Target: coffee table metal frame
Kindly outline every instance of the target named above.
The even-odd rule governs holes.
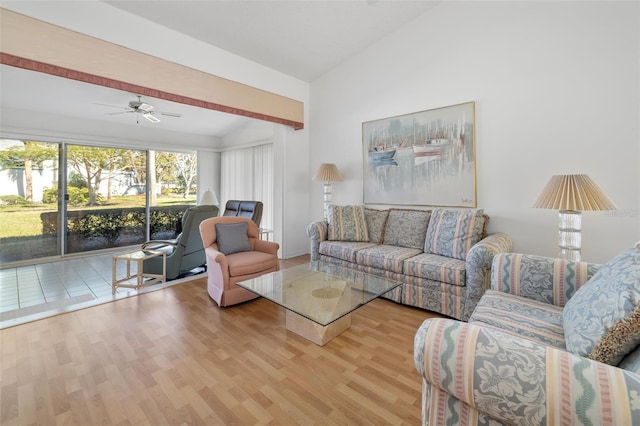
[[[401,285],[401,283],[379,276],[320,262],[312,262],[307,264],[285,269],[238,283],[237,285],[263,297],[285,308],[286,312],[286,328],[318,345],[322,346],[350,327],[351,323],[351,313],[360,307]]]

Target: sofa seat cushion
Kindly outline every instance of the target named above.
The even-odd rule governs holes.
[[[406,275],[438,281],[449,284],[461,286],[465,286],[465,271],[466,263],[462,260],[431,254],[423,253],[404,261],[404,274]]]
[[[352,242],[330,241],[324,241],[320,243],[319,252],[322,255],[332,257],[352,263],[356,261],[356,253],[360,250],[371,247],[375,247],[377,244],[365,242]]]
[[[363,266],[376,268],[396,273],[403,273],[403,266],[405,260],[421,253],[421,250],[412,248],[386,245],[379,245],[377,246],[363,249],[356,252],[356,258],[355,262]]]
[[[572,353],[601,362],[616,365],[640,344],[640,271],[640,249],[632,248],[615,257],[599,269],[594,276],[569,299],[564,308],[564,327],[566,331],[567,349]]]
[[[493,290],[487,290],[481,298],[469,320],[470,323],[481,323],[506,332],[533,340],[544,345],[551,346],[565,350],[565,340],[563,324],[563,308],[524,297]]]
[[[256,251],[249,251],[236,253],[226,256],[230,277],[235,277],[254,274],[271,269],[278,266],[279,262],[278,257],[272,254]]]

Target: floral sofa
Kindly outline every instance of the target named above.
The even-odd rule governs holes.
[[[433,210],[393,209],[382,210],[366,208],[362,206],[344,206],[330,205],[329,210],[329,221],[312,222],[307,229],[311,246],[311,260],[343,266],[387,277],[404,283],[383,297],[400,303],[440,313],[456,319],[467,320],[488,285],[492,259],[497,253],[510,251],[512,242],[510,237],[504,233],[484,234],[489,219],[482,209],[447,209],[437,208]]]
[[[414,350],[415,365],[422,378],[422,423],[432,425],[475,425],[479,424],[542,425],[548,424],[587,425],[640,425],[640,246],[622,253],[604,265],[512,253],[496,255],[493,260],[490,289],[483,296],[467,323],[443,318],[426,320],[416,332]]]

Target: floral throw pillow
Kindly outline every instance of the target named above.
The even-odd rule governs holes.
[[[365,208],[365,217],[367,224],[367,228],[369,236],[369,242],[379,244],[381,244],[383,240],[385,227],[387,220],[389,212],[388,210],[380,210]]]
[[[592,278],[569,299],[563,311],[563,322],[567,350],[575,354],[613,365],[618,365],[623,358],[640,344],[640,250],[634,247],[620,254],[601,267]]]
[[[422,249],[424,244],[428,224],[431,211],[427,210],[397,209],[390,209],[384,233],[384,244],[402,247],[411,248]]]
[[[329,215],[331,219],[328,229],[328,240],[337,241],[365,242],[369,241],[367,226],[363,206],[357,206],[349,205],[345,206],[331,205]]]
[[[481,240],[485,219],[483,209],[465,209],[461,210],[445,209],[438,208],[433,210],[428,227],[424,249],[425,253],[435,254],[458,259],[465,260],[467,254],[471,247]]]

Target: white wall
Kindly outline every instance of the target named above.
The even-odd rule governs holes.
[[[640,44],[640,4],[634,2],[444,2],[312,83],[310,170],[315,170],[321,162],[335,162],[346,178],[333,186],[333,202],[340,204],[363,202],[361,122],[471,101],[476,101],[477,204],[491,216],[489,230],[507,232],[514,238],[514,251],[554,256],[557,252],[557,212],[531,208],[546,181],[554,174],[585,173],[591,176],[619,207],[616,212],[587,212],[583,214],[583,261],[604,262],[640,239]],[[322,218],[322,184],[310,182],[311,220]]]
[[[122,11],[97,0],[88,0],[80,2],[52,2],[4,1],[2,7],[57,25],[158,57],[300,101],[306,106],[304,122],[308,124],[309,84],[233,54]],[[283,190],[300,184],[300,167],[308,164],[309,133],[307,128],[297,131],[286,131],[286,144],[281,145],[285,151],[280,153]],[[282,236],[280,256],[286,258],[301,254],[300,247],[307,247],[308,240],[304,227],[296,220],[289,221],[281,214],[283,221],[280,225]],[[294,193],[295,197],[282,197],[282,210],[294,212],[306,223],[308,216],[308,203],[298,203],[301,198]],[[84,134],[100,135],[99,130],[83,130]],[[69,137],[75,136],[69,131],[57,130]],[[190,148],[185,143],[181,143],[182,148]],[[296,183],[290,183],[290,179],[297,179]],[[305,185],[303,197],[307,197]],[[145,34],[137,38],[135,34]],[[29,127],[20,131],[30,131]]]
[[[196,199],[200,200],[205,190],[209,190],[213,191],[220,204],[220,192],[221,184],[220,180],[221,160],[221,156],[219,152],[206,151],[200,150],[197,151],[198,159],[198,170],[197,183],[199,191],[198,198]],[[221,214],[224,209],[224,205],[218,205]]]

